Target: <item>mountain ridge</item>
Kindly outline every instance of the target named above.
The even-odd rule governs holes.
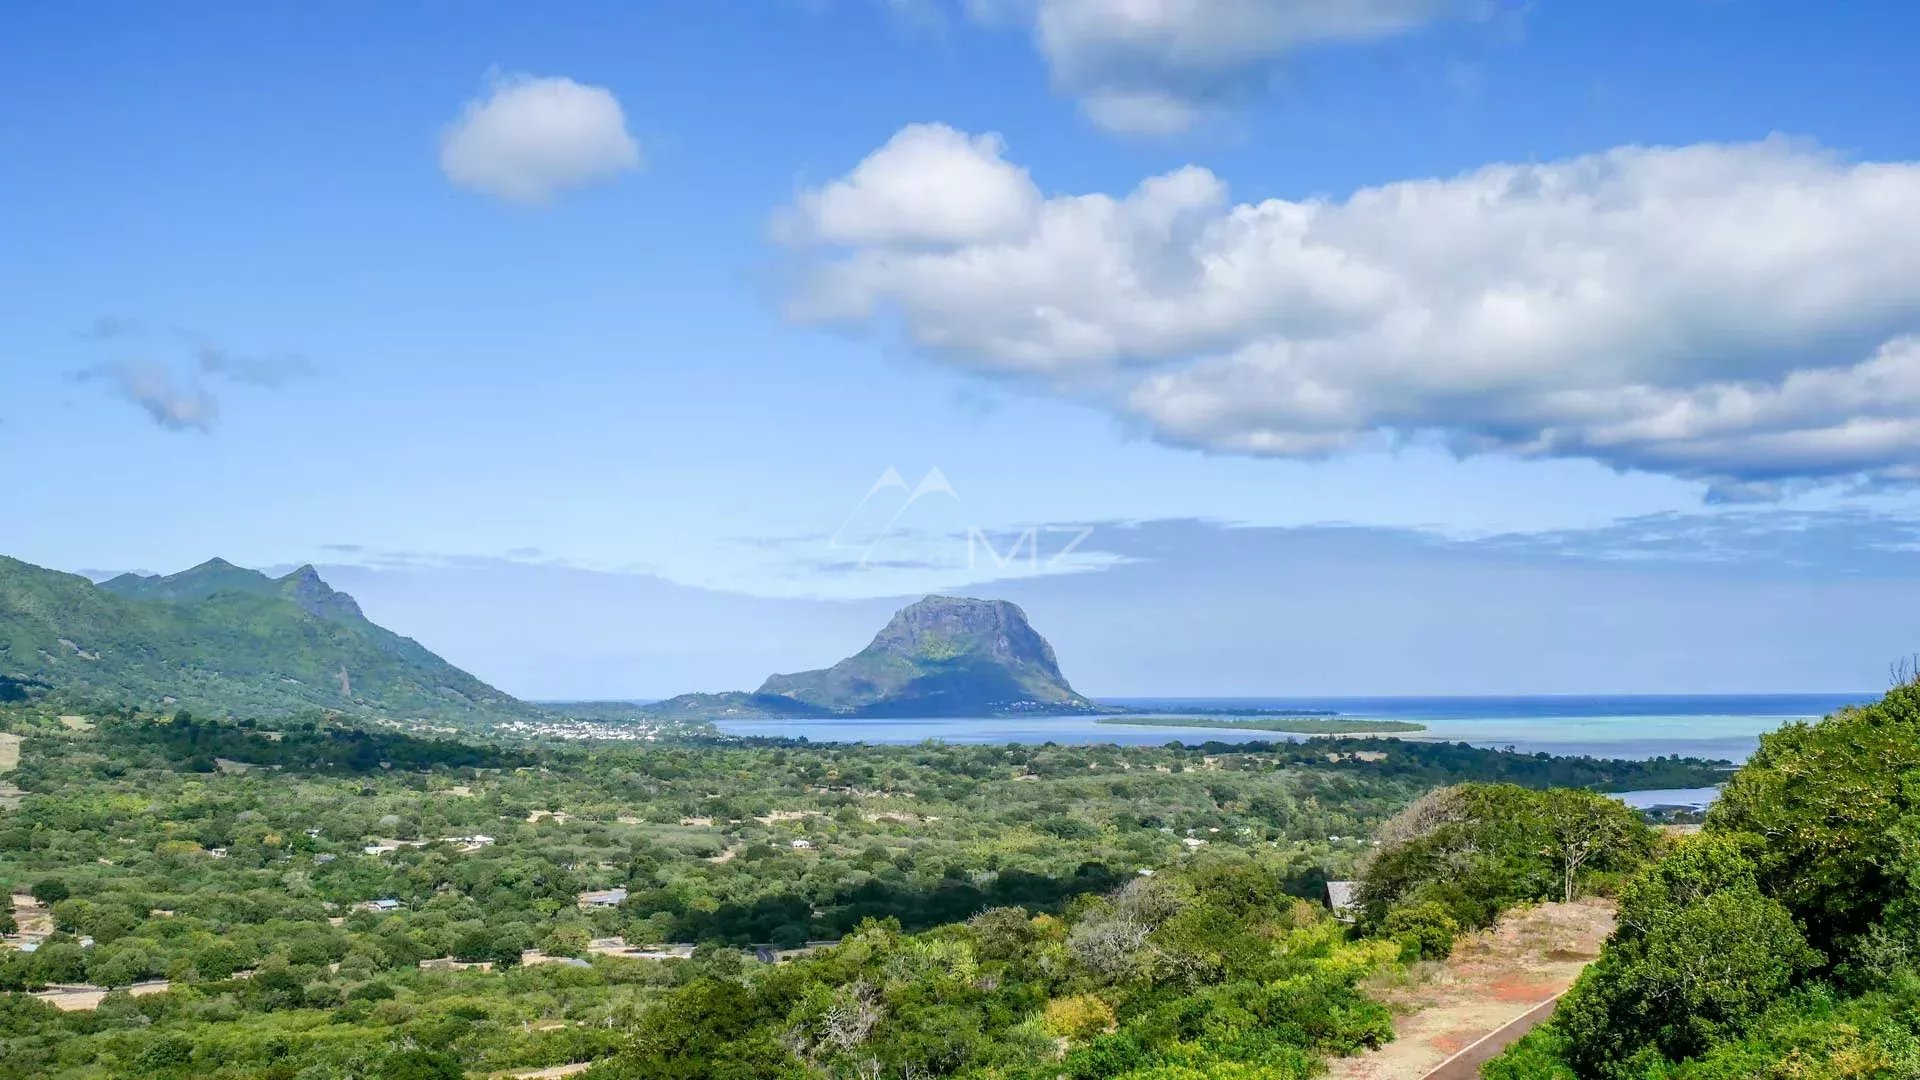
[[[215,557],[187,570],[170,575],[145,575],[125,573],[98,583],[99,587],[130,599],[187,602],[207,599],[224,592],[287,597],[312,615],[337,621],[365,620],[364,613],[351,595],[330,588],[312,564],[305,564],[278,578]]]
[[[542,711],[487,684],[412,640],[369,621],[351,595],[332,589],[310,565],[277,578],[216,558],[174,575],[123,574],[99,583],[0,555],[0,677],[66,694],[147,708],[176,708],[238,716],[272,717],[321,710],[361,717],[472,724],[539,717]]]

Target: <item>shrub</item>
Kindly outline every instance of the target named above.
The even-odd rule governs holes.
[[[378,1076],[383,1080],[464,1080],[465,1074],[456,1058],[446,1053],[421,1049],[409,1049],[390,1055],[382,1065]]]
[[[1115,1026],[1115,1015],[1111,1007],[1102,999],[1093,995],[1078,995],[1049,1001],[1043,1012],[1043,1025],[1048,1034],[1074,1040],[1081,1040],[1111,1029]]]
[[[1382,923],[1382,934],[1400,944],[1403,960],[1438,960],[1448,957],[1462,928],[1444,904],[1430,901],[1392,909]]]
[[[1566,1049],[1565,1039],[1555,1027],[1549,1025],[1536,1028],[1508,1047],[1502,1055],[1483,1066],[1481,1073],[1482,1080],[1576,1080],[1575,1075],[1564,1060]]]
[[[1559,1006],[1554,1024],[1567,1041],[1568,1060],[1582,1076],[1602,1077],[1639,1075],[1635,1062],[1645,1062],[1650,1051],[1675,1061],[1697,1055],[1717,1041],[1737,1035],[1819,961],[1784,906],[1744,884],[1674,908],[1654,911],[1650,924],[1611,941],[1601,959],[1583,975]]]

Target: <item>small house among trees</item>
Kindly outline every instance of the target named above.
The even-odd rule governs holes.
[[[625,902],[628,896],[628,890],[623,887],[579,893],[576,904],[583,910],[598,908],[614,908]]]
[[[1343,921],[1352,921],[1355,915],[1357,883],[1352,881],[1328,881],[1326,885],[1327,907],[1334,917]]]

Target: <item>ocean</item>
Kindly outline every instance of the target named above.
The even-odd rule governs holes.
[[[1103,703],[1167,714],[1202,708],[1212,714],[1237,710],[1326,710],[1344,719],[1402,720],[1425,724],[1428,730],[1397,737],[1454,741],[1531,753],[1627,758],[1679,755],[1742,761],[1757,748],[1759,736],[1791,720],[1817,718],[1842,707],[1876,700],[1878,692],[1849,694],[1693,695],[1581,695],[1458,697],[1199,698],[1103,698]],[[1104,725],[1089,717],[977,717],[728,721],[717,725],[729,734],[846,742],[909,744],[929,740],[963,743],[1023,743],[1159,745],[1168,742],[1240,742],[1298,737],[1283,734],[1180,726],[1175,720],[1156,726]]]

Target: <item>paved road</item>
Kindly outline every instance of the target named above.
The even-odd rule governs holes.
[[[1476,1080],[1481,1065],[1499,1055],[1504,1049],[1551,1016],[1559,998],[1557,995],[1460,1051],[1425,1076],[1422,1080]]]

